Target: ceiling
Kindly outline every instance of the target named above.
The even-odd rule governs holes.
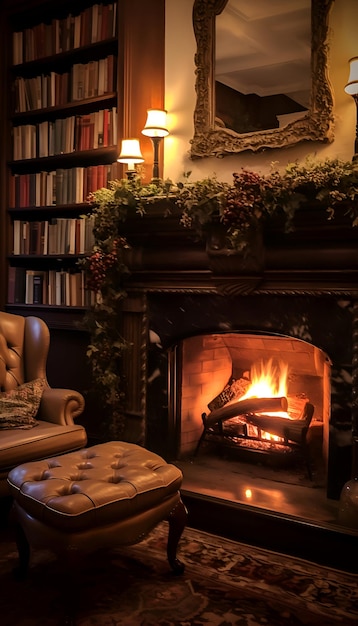
[[[216,80],[244,94],[256,94],[263,96],[286,94],[304,106],[309,107],[309,101],[311,72],[310,68],[311,48],[311,0],[229,0],[224,10],[216,19]]]

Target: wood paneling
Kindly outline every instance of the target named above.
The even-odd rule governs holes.
[[[153,156],[153,150],[151,140],[141,134],[146,121],[146,111],[150,108],[164,108],[165,40],[165,0],[138,0],[134,2],[130,0],[125,0],[119,3],[119,58],[123,58],[123,65],[119,64],[118,91],[123,93],[123,109],[122,122],[119,114],[119,143],[121,138],[135,137],[139,139],[145,161],[145,182],[149,182],[152,176]],[[160,167],[163,167],[163,156],[160,152]]]

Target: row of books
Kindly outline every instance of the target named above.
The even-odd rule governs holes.
[[[10,208],[40,207],[82,203],[87,201],[91,192],[104,187],[108,187],[109,182],[118,178],[118,162],[108,165],[101,165],[85,167],[78,167],[66,169],[61,168],[48,172],[43,171],[34,173],[22,174],[15,174],[9,178],[9,204]]]
[[[40,221],[14,220],[13,227],[13,255],[78,255],[87,253],[93,248],[94,242],[93,228],[94,224],[94,217],[91,215],[86,217],[72,218],[57,218],[47,221]]]
[[[74,64],[70,72],[59,73],[51,72],[47,75],[44,74],[29,78],[17,77],[14,82],[15,112],[24,112],[56,106],[61,106],[71,102],[93,97],[97,97],[116,91],[116,65],[114,56],[110,55],[102,59],[84,64]]]
[[[117,30],[117,3],[95,4],[87,8],[77,15],[70,14],[64,19],[54,19],[49,23],[41,23],[33,27],[13,33],[13,64],[15,65],[66,52],[84,46],[99,42],[116,36]]]
[[[57,119],[53,122],[47,120],[35,125],[28,124],[13,127],[13,160],[20,160],[46,157],[79,151],[96,149],[102,147],[117,145],[117,111],[114,106],[112,109],[106,109],[85,115]]]
[[[8,304],[40,304],[62,306],[89,306],[94,304],[95,294],[86,288],[85,279],[85,274],[84,270],[73,272],[62,270],[52,270],[46,271],[32,270],[20,267],[10,267],[8,279]]]

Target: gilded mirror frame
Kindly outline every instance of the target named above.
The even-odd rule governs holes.
[[[327,74],[327,52],[328,14],[334,0],[311,0],[311,97],[309,109],[305,116],[281,128],[239,134],[228,128],[215,124],[215,26],[216,16],[222,12],[229,0],[195,0],[193,7],[193,26],[197,47],[195,56],[196,76],[195,86],[197,99],[194,114],[194,136],[191,142],[190,155],[192,159],[207,157],[222,157],[249,150],[255,152],[269,148],[285,148],[304,141],[333,142],[333,97]]]

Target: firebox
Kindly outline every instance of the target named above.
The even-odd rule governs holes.
[[[208,448],[221,454],[231,448],[231,455],[248,463],[267,463],[280,465],[283,472],[297,462],[308,479],[326,490],[328,497],[338,499],[342,486],[350,476],[351,454],[351,421],[349,416],[351,400],[351,347],[352,309],[350,301],[341,299],[274,295],[248,295],[229,298],[202,294],[153,294],[148,297],[148,312],[152,339],[149,358],[146,431],[147,443],[161,453],[171,451],[171,459],[183,459],[203,455]],[[273,377],[273,390],[248,392],[249,383],[262,372]]]
[[[321,473],[324,469],[326,475],[328,461],[329,435],[331,360],[322,350],[304,341],[290,337],[267,334],[239,333],[228,332],[199,335],[184,339],[181,343],[181,402],[179,458],[199,453],[203,442],[213,442],[220,448],[228,446],[237,451],[238,457],[263,462],[265,457],[290,462],[298,453],[303,455],[310,479],[313,471]]]

